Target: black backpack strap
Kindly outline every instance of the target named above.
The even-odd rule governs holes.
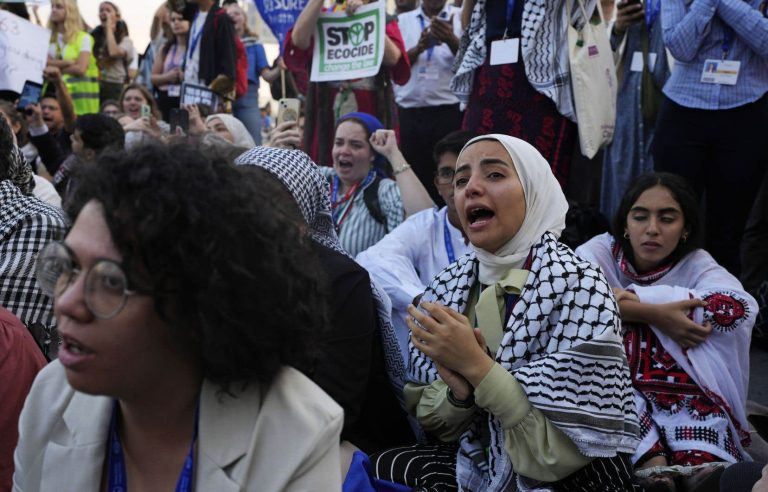
[[[378,195],[379,186],[383,178],[377,173],[373,181],[363,192],[363,199],[369,213],[376,222],[385,226],[386,226],[386,218],[381,208]],[[333,183],[333,178],[329,175],[327,179],[331,187]]]
[[[381,208],[378,194],[379,186],[383,178],[378,174],[376,174],[373,182],[364,190],[363,199],[369,213],[375,221],[385,226],[386,226],[386,218]]]

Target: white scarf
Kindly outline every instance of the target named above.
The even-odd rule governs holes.
[[[461,162],[461,155],[472,144],[482,140],[495,140],[502,144],[509,154],[523,188],[525,201],[525,215],[520,231],[496,252],[491,252],[472,246],[479,261],[479,279],[482,284],[489,285],[496,283],[512,268],[520,268],[529,254],[532,246],[537,243],[545,232],[549,232],[558,237],[565,226],[565,218],[568,208],[567,201],[558,182],[552,173],[550,165],[546,160],[532,145],[518,138],[500,134],[492,134],[477,137],[469,141],[462,150],[456,163]]]
[[[220,119],[232,135],[234,140],[232,145],[248,149],[252,148],[256,146],[255,142],[245,126],[240,120],[229,114],[220,113],[211,115],[206,118],[206,123],[207,123],[216,118]]]

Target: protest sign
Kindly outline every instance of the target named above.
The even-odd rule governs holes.
[[[50,35],[50,31],[25,20],[6,11],[0,10],[0,59],[2,66],[0,70],[0,90],[12,90],[20,93],[26,80],[43,83],[43,70],[46,64]]]
[[[262,18],[270,29],[279,42],[280,53],[282,54],[286,34],[294,25],[299,15],[306,5],[309,0],[253,0]]]
[[[200,105],[207,105],[212,111],[217,112],[219,103],[219,97],[211,90],[205,86],[183,83],[181,88],[180,105],[187,105],[195,104]]]
[[[316,27],[311,77],[310,81],[337,81],[362,78],[376,75],[383,60],[385,27],[385,2],[379,1],[358,8],[354,15],[348,15],[343,12],[321,14]]]

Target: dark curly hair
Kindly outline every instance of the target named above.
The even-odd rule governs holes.
[[[323,277],[310,242],[297,227],[286,227],[287,223],[298,224],[301,220],[294,208],[273,206],[275,195],[269,182],[247,179],[225,159],[186,144],[148,145],[126,152],[105,152],[79,185],[68,211],[73,218],[88,201],[95,200],[102,204],[113,241],[123,256],[123,264],[132,285],[153,292],[156,310],[182,343],[186,341],[199,354],[205,377],[227,390],[231,382],[248,381],[270,382],[282,365],[289,365],[309,373],[314,362],[314,340],[327,327]]]
[[[675,200],[680,205],[684,220],[684,228],[688,235],[686,241],[679,241],[677,246],[667,259],[665,259],[665,263],[675,263],[700,246],[701,234],[699,200],[696,194],[685,179],[677,175],[669,173],[648,173],[637,177],[629,186],[622,199],[613,220],[612,233],[615,240],[620,244],[627,259],[634,265],[635,258],[629,239],[624,237],[628,214],[643,192],[656,186],[661,186],[667,189]]]

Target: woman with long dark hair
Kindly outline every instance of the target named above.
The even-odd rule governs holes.
[[[757,313],[755,300],[743,290],[740,282],[700,247],[702,233],[698,200],[695,193],[684,179],[672,174],[658,173],[639,176],[625,193],[615,217],[612,232],[595,237],[577,249],[577,253],[600,267],[616,294],[624,328],[624,342],[630,366],[635,402],[641,423],[641,442],[632,459],[634,467],[674,466],[693,467],[715,462],[736,462],[750,459],[744,448],[749,441],[745,407],[749,370],[749,347],[751,330]],[[695,475],[681,484],[685,490],[697,490],[705,476]],[[659,478],[663,483],[658,486],[675,490],[669,479]]]
[[[179,108],[181,85],[184,75],[182,69],[186,52],[190,26],[190,22],[184,18],[183,12],[175,10],[170,12],[170,24],[172,35],[161,48],[159,53],[154,59],[151,78],[152,85],[157,89],[157,102],[164,120],[168,121],[170,116],[170,108]]]

